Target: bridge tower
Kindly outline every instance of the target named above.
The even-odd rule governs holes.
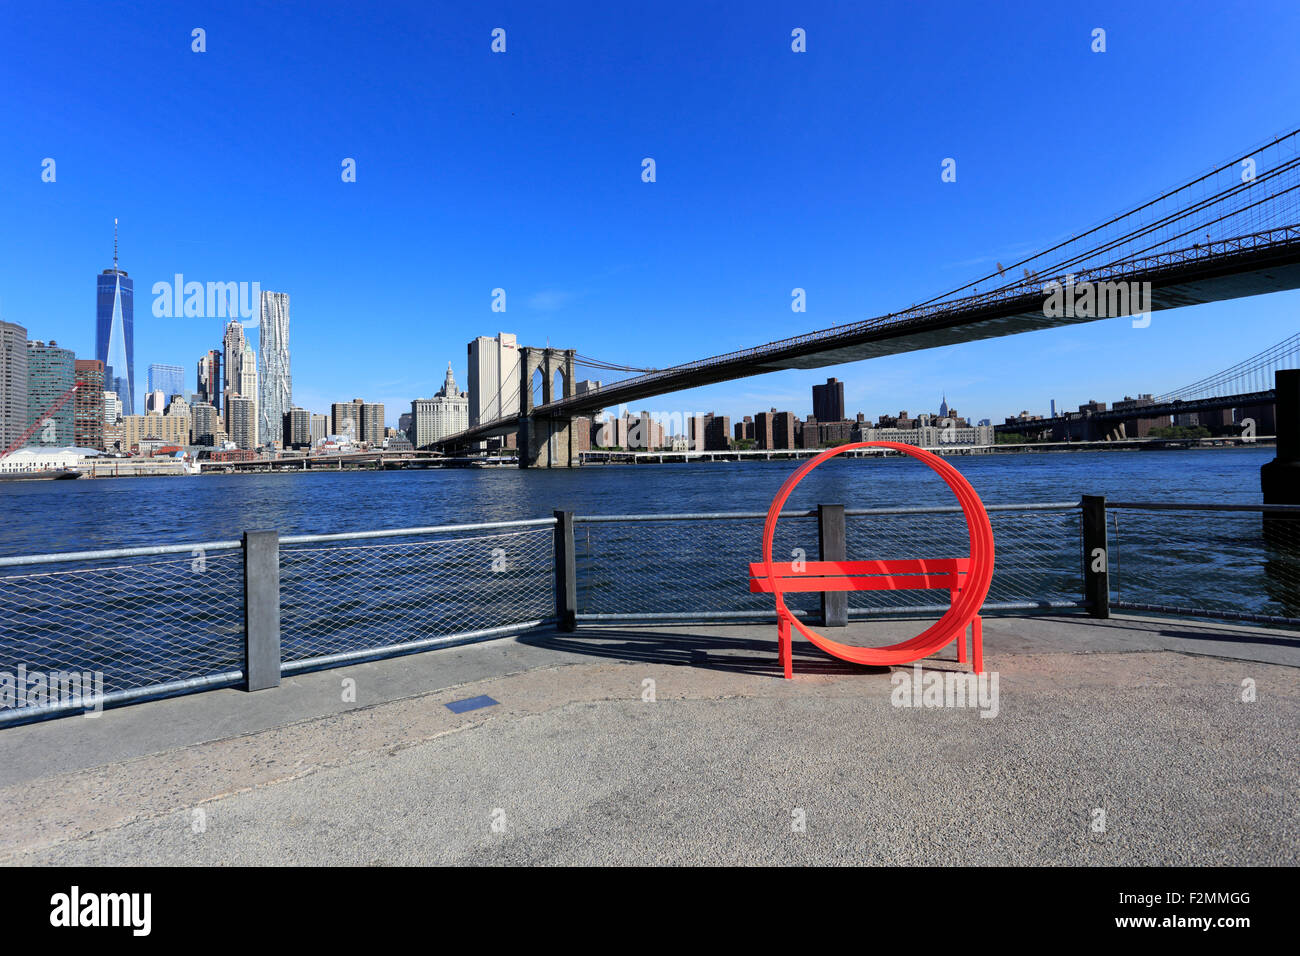
[[[542,404],[573,396],[575,392],[575,350],[520,347],[520,422],[518,434],[519,467],[569,468],[579,465],[578,429],[586,422],[585,418],[542,415],[534,412],[532,378],[539,369],[542,375]],[[562,374],[563,381],[560,395],[554,395],[554,381],[557,370]]]

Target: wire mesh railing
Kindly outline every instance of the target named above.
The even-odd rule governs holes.
[[[295,544],[281,547],[281,659],[286,672],[379,654],[424,648],[542,624],[554,618],[553,529],[548,526],[473,533],[468,532],[374,542],[353,540]]]
[[[0,566],[0,717],[0,723],[18,712],[27,717],[79,709],[95,711],[105,704],[149,695],[234,685],[243,679],[244,639],[242,552],[198,544],[159,554],[125,550],[107,558],[63,561]],[[79,674],[80,692],[74,693],[71,680],[62,680],[62,675]]]
[[[283,538],[264,532],[241,541],[0,558],[0,725],[161,696],[236,685],[270,686],[283,674],[517,633],[554,623],[568,630],[578,622],[773,621],[773,597],[749,592],[749,564],[760,560],[765,513],[586,516]],[[987,505],[998,553],[983,615],[1075,608],[1105,617],[1110,608],[1291,626],[1300,625],[1300,506],[1126,503],[1085,496],[1080,502]],[[956,506],[843,510],[845,553],[849,560],[963,557],[970,552],[964,516]],[[847,592],[850,619],[889,615],[940,615],[950,603],[944,590],[880,590]],[[820,560],[821,520],[834,521],[839,509],[785,512],[776,528],[773,558],[782,561]],[[791,611],[816,620],[822,612],[819,592],[788,594]],[[246,572],[256,557],[277,578],[264,588]]]
[[[576,617],[580,621],[701,621],[739,619],[776,620],[771,595],[749,593],[748,564],[762,559],[763,512],[726,514],[589,516],[575,518],[575,549],[578,580]],[[990,516],[998,546],[998,560],[985,609],[990,613],[1083,606],[1078,503],[990,506]],[[970,553],[965,520],[959,507],[852,510],[845,511],[846,550],[849,560],[964,556]],[[896,613],[940,613],[947,608],[947,592],[916,590],[848,592],[849,617]],[[820,541],[816,511],[784,512],[774,534],[773,557],[777,561],[818,560]],[[785,596],[788,608],[804,617],[820,613],[820,594],[798,593]]]
[[[1265,506],[1177,505],[1120,502],[1107,504],[1107,535],[1109,539],[1110,604],[1112,608],[1290,626],[1300,625],[1300,513],[1276,511],[1281,517],[1267,517]]]

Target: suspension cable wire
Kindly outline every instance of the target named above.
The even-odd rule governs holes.
[[[1276,137],[1272,141],[1234,158],[1189,182],[1169,190],[1133,209],[1117,215],[1102,223],[1046,249],[1011,264],[999,272],[994,272],[917,304],[916,308],[942,300],[1000,276],[1007,270],[1022,266],[1114,225],[1129,217],[1136,217],[1153,206],[1208,180],[1254,156],[1300,134],[1300,126]],[[1240,186],[1251,186],[1257,179],[1250,182],[1243,181],[1224,191],[1219,196],[1225,195]],[[1139,235],[1158,226],[1154,225],[1138,231]]]
[[[1262,373],[1267,369],[1300,366],[1300,333],[1297,333],[1259,353],[1244,360],[1231,367],[1215,373],[1191,384],[1155,397],[1155,401],[1172,401],[1180,398],[1185,400],[1195,397],[1209,397],[1202,394],[1217,389],[1222,390],[1224,386],[1233,381],[1251,381],[1251,385],[1263,383],[1253,380],[1252,376]],[[1260,392],[1268,389],[1252,389]]]

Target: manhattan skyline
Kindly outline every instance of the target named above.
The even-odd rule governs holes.
[[[642,31],[595,11],[538,14],[521,6],[482,13],[401,8],[412,36],[394,48],[385,21],[339,32],[332,17],[282,16],[297,77],[291,91],[265,90],[275,39],[260,32],[262,13],[140,6],[103,25],[108,43],[83,47],[66,23],[41,23],[21,10],[0,46],[9,99],[4,159],[11,215],[0,243],[0,317],[89,358],[96,352],[86,273],[105,269],[111,220],[121,219],[121,266],[136,284],[134,402],[141,402],[141,370],[152,363],[181,365],[191,392],[196,360],[221,342],[223,320],[154,317],[152,285],[180,273],[197,281],[252,282],[293,295],[293,404],[319,411],[357,395],[385,405],[391,426],[413,398],[431,395],[471,338],[513,331],[521,344],[566,347],[613,362],[660,367],[903,308],[1081,228],[1276,132],[1294,100],[1295,78],[1268,70],[1300,16],[1291,6],[1265,4],[1277,28],[1266,36],[1211,4],[1193,3],[1190,17],[1103,4],[1085,17],[1029,9],[990,15],[939,7],[932,18],[760,5],[747,16],[672,11]],[[837,366],[848,405],[873,413],[927,407],[945,390],[971,416],[993,418],[1182,385],[1294,332],[1299,293],[1187,308],[1138,330],[1122,319]],[[647,400],[646,409],[712,411],[736,418],[773,405],[805,414],[820,371],[791,371]],[[1104,144],[1001,121],[996,104],[1015,97],[1015,115],[1055,115],[1058,102],[1132,101],[1136,110],[1166,109],[1157,121],[1127,124]],[[93,82],[120,53],[151,65],[138,75],[119,70],[112,117],[100,115]],[[951,89],[913,58],[923,32],[933,55],[972,68],[971,85]],[[272,128],[299,149],[264,156],[251,129]],[[507,29],[507,52],[489,52],[490,30]],[[1088,50],[1093,27],[1107,29],[1106,53]],[[957,182],[940,182],[940,161],[957,158]],[[791,52],[789,31],[807,30],[807,53]],[[191,52],[189,30],[207,30],[207,51]],[[791,312],[791,289],[806,289],[807,312]],[[1205,61],[1218,63],[1220,83],[1200,82]],[[656,159],[656,182],[642,182],[642,158]],[[37,71],[29,47],[57,51]],[[43,158],[57,161],[55,182],[41,181]],[[863,82],[884,74],[899,79],[886,91]],[[492,312],[494,288],[506,289],[506,312]],[[357,181],[343,182],[339,166],[352,157]],[[409,94],[395,101],[378,92],[397,84]],[[1070,70],[1042,72],[1053,59],[1069,61]],[[121,125],[108,150],[94,144]],[[192,132],[177,138],[166,115]]]

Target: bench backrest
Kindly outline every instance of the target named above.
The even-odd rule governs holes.
[[[783,592],[812,592],[933,589],[959,590],[964,576],[969,573],[970,558],[911,559],[854,561],[804,561],[797,572],[792,562],[774,563],[773,570]],[[771,593],[772,587],[762,562],[750,563],[750,593]]]

